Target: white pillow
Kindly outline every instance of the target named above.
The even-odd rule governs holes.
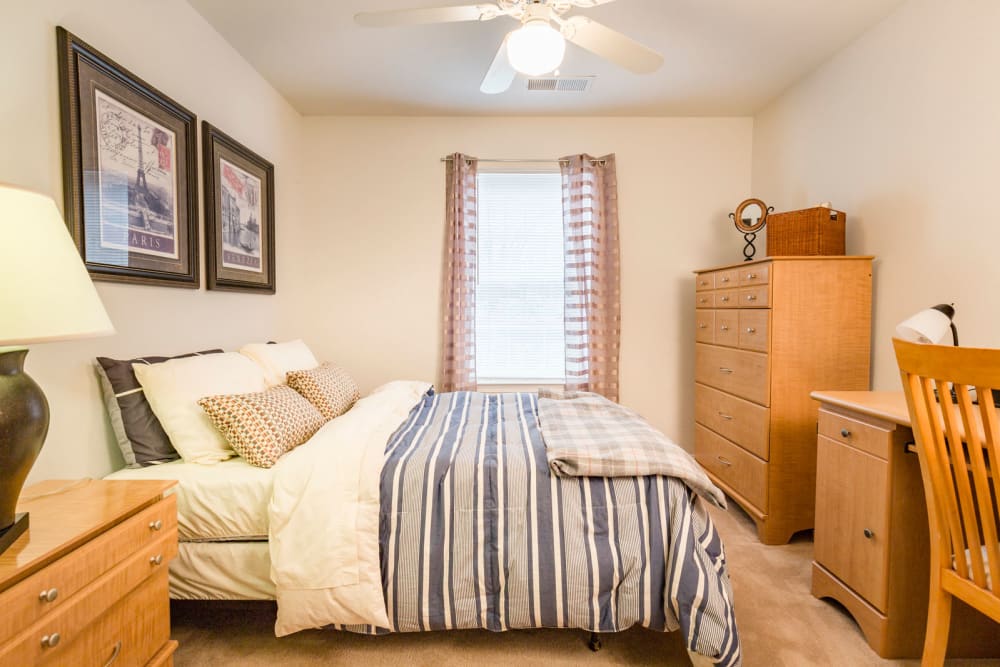
[[[305,343],[301,339],[288,342],[272,344],[248,344],[241,348],[240,352],[255,361],[263,369],[269,386],[285,385],[287,372],[313,369],[319,366],[319,362]]]
[[[154,413],[161,423],[173,446],[185,461],[208,464],[216,463],[235,456],[229,444],[197,402],[202,397],[223,394],[237,394],[263,391],[266,387],[265,375],[258,365],[243,355],[234,352],[171,360],[153,365],[133,364],[135,374]]]

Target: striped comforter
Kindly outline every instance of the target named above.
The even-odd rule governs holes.
[[[536,395],[459,392],[427,395],[388,441],[381,477],[380,537],[382,582],[391,632],[478,628],[500,631],[514,628],[561,627],[611,633],[638,624],[659,631],[682,630],[689,650],[723,665],[740,664],[740,649],[722,543],[700,499],[680,481],[666,477],[558,478],[550,474],[538,420]],[[340,626],[358,632],[385,632],[369,626]]]

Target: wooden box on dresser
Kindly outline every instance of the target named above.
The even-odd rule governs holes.
[[[759,539],[766,544],[785,544],[795,532],[814,527],[817,404],[808,394],[817,387],[850,390],[869,388],[872,271],[872,256],[810,257],[779,257],[696,271],[695,456],[714,482],[747,511],[757,524]]]
[[[925,496],[906,401],[902,392],[876,392],[824,391],[812,394],[819,402],[816,508],[812,594],[819,598],[832,598],[841,603],[858,624],[872,649],[882,658],[914,658],[922,655],[929,598],[930,548]],[[995,622],[955,599],[948,648],[948,657],[1000,657],[1000,633]]]
[[[163,494],[175,481],[46,481],[24,490],[17,510],[30,512],[30,528],[0,556],[0,666],[49,665],[171,665],[176,642],[170,640],[168,565],[177,552],[176,498]]]

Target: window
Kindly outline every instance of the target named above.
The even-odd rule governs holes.
[[[478,174],[478,278],[476,290],[476,363],[479,384],[563,383],[565,378],[563,240],[561,176],[558,172],[534,173],[484,173]]]

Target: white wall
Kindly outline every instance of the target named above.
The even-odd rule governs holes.
[[[622,327],[621,400],[685,445],[693,445],[693,269],[741,260],[742,239],[726,216],[750,191],[751,119],[639,118],[495,118],[307,117],[304,121],[306,145],[303,155],[308,207],[315,215],[310,233],[286,242],[295,245],[296,271],[318,288],[315,301],[301,305],[312,310],[303,332],[321,356],[343,365],[360,380],[363,391],[391,378],[437,379],[440,362],[442,268],[445,239],[444,208],[445,166],[438,158],[456,151],[487,158],[553,158],[573,153],[617,153],[622,247]]]
[[[175,353],[218,346],[232,349],[248,341],[290,335],[285,305],[298,277],[288,270],[296,262],[287,242],[299,224],[296,165],[301,118],[184,0],[33,0],[29,2],[4,2],[0,24],[0,79],[5,87],[0,99],[0,182],[14,183],[50,194],[62,206],[61,160],[55,26],[63,26],[186,107],[222,129],[276,164],[277,297],[99,283],[99,291],[118,332],[116,336],[79,342],[33,346],[26,368],[43,388],[50,400],[51,424],[48,440],[29,479],[101,476],[121,464],[102,405],[92,366],[96,354],[122,358],[140,354]]]
[[[874,388],[898,389],[899,380],[890,341],[895,324],[917,310],[941,302],[955,302],[962,344],[1000,347],[1000,261],[996,260],[1000,242],[996,194],[1000,180],[1000,42],[995,35],[1000,22],[1000,3],[995,0],[910,0],[826,64],[772,103],[755,118],[753,169],[754,194],[783,211],[827,201],[848,214],[848,253],[878,255],[875,277]]]

